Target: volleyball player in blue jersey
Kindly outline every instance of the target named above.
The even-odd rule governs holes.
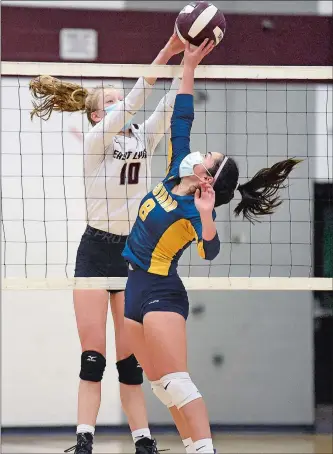
[[[121,254],[131,227],[135,221],[140,201],[150,187],[152,157],[157,146],[169,127],[176,95],[180,82],[177,77],[171,85],[170,90],[161,100],[155,110],[144,123],[138,125],[133,122],[135,114],[140,109],[151,92],[156,79],[140,77],[128,95],[123,99],[122,93],[111,87],[100,87],[89,90],[78,84],[60,80],[49,76],[41,76],[31,80],[30,89],[35,100],[32,115],[48,120],[53,111],[69,112],[84,111],[92,127],[84,136],[84,181],[85,185],[87,226],[78,249],[75,270],[75,277],[127,277],[128,267]],[[114,323],[115,340],[121,402],[128,419],[137,454],[157,454],[157,448],[149,430],[142,387],[143,373],[128,345],[124,330],[124,293],[122,289],[105,290],[101,289],[90,290],[76,289],[74,293],[74,305],[78,330],[82,348],[78,406],[77,444],[66,451],[78,454],[92,454],[95,426],[101,400],[101,383],[106,365],[106,323],[109,299]],[[155,65],[167,64],[170,58],[184,50],[184,46],[175,33],[153,61]],[[187,446],[187,430],[177,408],[171,411],[185,446]]]
[[[199,254],[204,259],[212,260],[219,254],[220,244],[214,221],[215,217],[214,207],[230,202],[237,188],[243,198],[234,211],[236,215],[241,214],[252,222],[258,216],[272,213],[281,202],[276,194],[298,161],[290,159],[278,163],[270,168],[261,170],[249,181],[242,185],[238,184],[238,167],[233,159],[215,152],[202,155],[198,152],[190,154],[190,132],[194,117],[193,100],[194,70],[204,56],[208,54],[214,46],[206,41],[198,48],[192,51],[187,43],[185,53],[183,78],[176,99],[171,124],[170,164],[166,178],[144,197],[140,205],[137,219],[127,241],[123,254],[129,265],[129,275],[125,293],[125,311],[127,335],[133,351],[145,372],[157,397],[169,408],[177,408],[186,420],[193,445],[193,452],[210,453],[214,451],[206,408],[203,399],[187,372],[187,355],[185,323],[189,309],[187,293],[177,272],[177,265],[179,258],[192,241],[196,241]]]

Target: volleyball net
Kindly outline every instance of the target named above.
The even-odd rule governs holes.
[[[239,195],[228,205],[218,208],[216,223],[221,242],[221,252],[213,262],[207,262],[198,257],[195,244],[185,252],[179,264],[179,272],[187,288],[201,290],[308,290],[333,291],[333,203],[332,188],[333,170],[332,147],[332,69],[327,67],[203,66],[196,70],[195,97],[195,117],[191,138],[191,151],[218,151],[233,157],[239,165],[241,184],[258,171],[288,157],[294,157],[304,160],[290,175],[288,187],[281,191],[282,204],[273,215],[264,217],[255,225],[234,216],[233,211],[239,200]],[[73,278],[77,248],[86,224],[85,192],[83,174],[84,151],[83,138],[90,128],[86,116],[79,113],[53,113],[47,122],[37,118],[30,120],[32,105],[29,83],[32,77],[47,74],[88,87],[115,85],[128,92],[140,76],[159,77],[152,93],[134,120],[139,124],[149,117],[170,86],[172,77],[181,75],[182,69],[176,66],[120,65],[62,63],[19,63],[3,62],[2,67],[2,186],[1,190],[2,216],[2,289],[22,289],[122,288],[127,280],[120,278]],[[152,187],[164,177],[167,163],[167,134],[159,145],[152,160]],[[316,219],[316,189],[322,185],[329,188],[321,202],[324,215]],[[316,238],[316,228],[323,236]],[[320,247],[316,253],[315,237]]]

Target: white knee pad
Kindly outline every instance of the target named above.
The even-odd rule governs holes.
[[[150,382],[151,384],[151,388],[153,392],[156,396],[163,404],[169,408],[173,406],[172,400],[170,394],[164,388],[160,380]]]
[[[173,373],[163,376],[160,380],[162,384],[164,389],[168,392],[171,397],[173,405],[179,409],[187,404],[192,401],[202,397],[187,372],[179,372]]]

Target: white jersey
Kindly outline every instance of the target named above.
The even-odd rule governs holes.
[[[118,103],[115,109],[107,114],[104,119],[97,124],[86,135],[84,143],[84,177],[86,196],[87,223],[94,228],[119,235],[128,235],[136,219],[139,205],[142,199],[150,189],[151,181],[151,161],[153,153],[165,133],[169,129],[175,100],[179,84],[179,79],[174,80],[169,91],[160,102],[154,112],[143,124],[130,126],[131,132],[129,136],[118,134],[142,106],[152,90],[152,86],[147,83],[144,78],[140,78],[124,101]]]

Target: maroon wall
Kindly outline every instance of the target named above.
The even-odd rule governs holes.
[[[58,9],[11,7],[2,7],[2,61],[59,61],[59,29],[64,28],[92,28],[98,31],[99,48],[97,63],[150,63],[172,31],[176,14],[167,12],[113,11],[88,11],[73,9]],[[333,46],[332,17],[314,16],[289,16],[237,15],[227,14],[227,32],[223,42],[206,60],[206,64],[247,65],[332,65]],[[276,28],[265,31],[261,27],[263,19],[270,19]]]

